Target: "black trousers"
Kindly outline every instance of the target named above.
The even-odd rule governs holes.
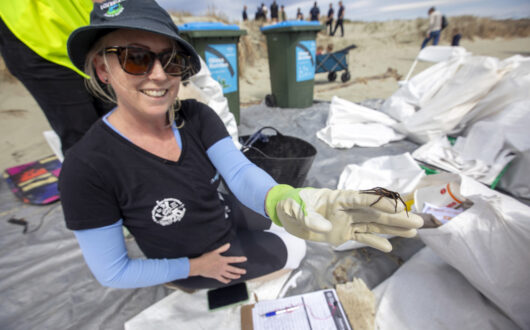
[[[231,211],[229,217],[233,224],[234,234],[230,240],[230,249],[222,255],[227,256],[247,256],[247,262],[234,264],[233,266],[246,269],[246,273],[236,280],[232,280],[229,285],[242,282],[268,274],[281,269],[285,266],[288,255],[287,248],[280,237],[270,232],[264,232],[271,227],[271,221],[259,214],[247,208],[234,197],[225,195],[225,202]],[[192,289],[217,288],[227,286],[215,279],[198,276],[194,276],[181,280],[173,281],[173,283],[183,288]]]
[[[333,34],[333,19],[331,18],[326,21],[326,26],[329,26],[329,35],[332,36]]]
[[[336,32],[339,26],[340,26],[341,30],[341,36],[344,36],[344,30],[343,23],[343,19],[337,19],[337,20],[333,33],[330,35],[334,35]]]
[[[84,78],[72,70],[44,59],[15,37],[0,18],[0,52],[9,71],[22,83],[35,99],[45,115],[52,128],[61,139],[63,153],[77,142],[98,118],[109,111],[114,105],[97,99],[89,93],[84,84]],[[36,135],[42,132],[35,132]]]

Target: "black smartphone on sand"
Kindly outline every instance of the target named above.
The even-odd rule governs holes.
[[[244,282],[216,289],[209,290],[207,293],[209,309],[211,310],[231,305],[240,302],[245,301],[249,299],[246,283]]]

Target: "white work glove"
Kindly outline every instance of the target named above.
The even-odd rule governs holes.
[[[393,249],[389,241],[376,234],[386,234],[410,238],[416,235],[416,229],[423,225],[423,219],[415,214],[407,213],[403,204],[399,198],[394,198],[382,197],[375,191],[385,191],[398,197],[398,194],[379,188],[364,191],[305,188],[295,188],[282,184],[274,187],[269,191],[266,200],[266,211],[273,222],[284,227],[288,232],[302,239],[328,243],[337,246],[349,240],[354,240],[368,245],[384,252],[389,252]]]

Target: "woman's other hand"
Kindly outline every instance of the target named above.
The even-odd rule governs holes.
[[[244,257],[232,257],[222,256],[221,254],[225,252],[229,249],[230,245],[231,244],[227,243],[217,249],[206,253],[196,258],[190,258],[190,267],[189,276],[201,276],[209,278],[213,278],[225,284],[229,283],[233,280],[239,278],[246,273],[245,269],[233,266],[230,264],[246,262],[248,258]]]

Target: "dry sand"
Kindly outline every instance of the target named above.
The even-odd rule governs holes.
[[[317,74],[315,80],[315,100],[330,100],[335,95],[348,100],[356,102],[369,98],[387,98],[398,89],[398,76],[406,74],[419,50],[422,36],[417,27],[417,20],[380,23],[346,23],[345,37],[330,37],[320,32],[317,38],[317,44],[325,46],[329,43],[333,43],[335,51],[355,43],[358,48],[349,51],[348,64],[352,78],[348,83],[340,83],[340,75],[336,82],[328,82],[326,74]],[[41,110],[22,84],[7,75],[3,64],[0,60],[0,155],[0,170],[51,155],[51,151],[43,137],[42,132],[51,129]],[[250,32],[245,42],[254,45],[247,51],[253,54],[253,62],[249,58],[247,63],[241,63],[240,94],[242,108],[240,113],[244,116],[244,107],[262,102],[265,96],[270,93],[269,71],[264,39],[256,26],[242,26]],[[460,44],[475,55],[493,56],[502,59],[518,54],[530,57],[530,37],[506,39],[488,39],[462,40]],[[420,63],[415,70],[416,74],[430,65],[426,63]],[[448,45],[447,40],[441,43]]]

